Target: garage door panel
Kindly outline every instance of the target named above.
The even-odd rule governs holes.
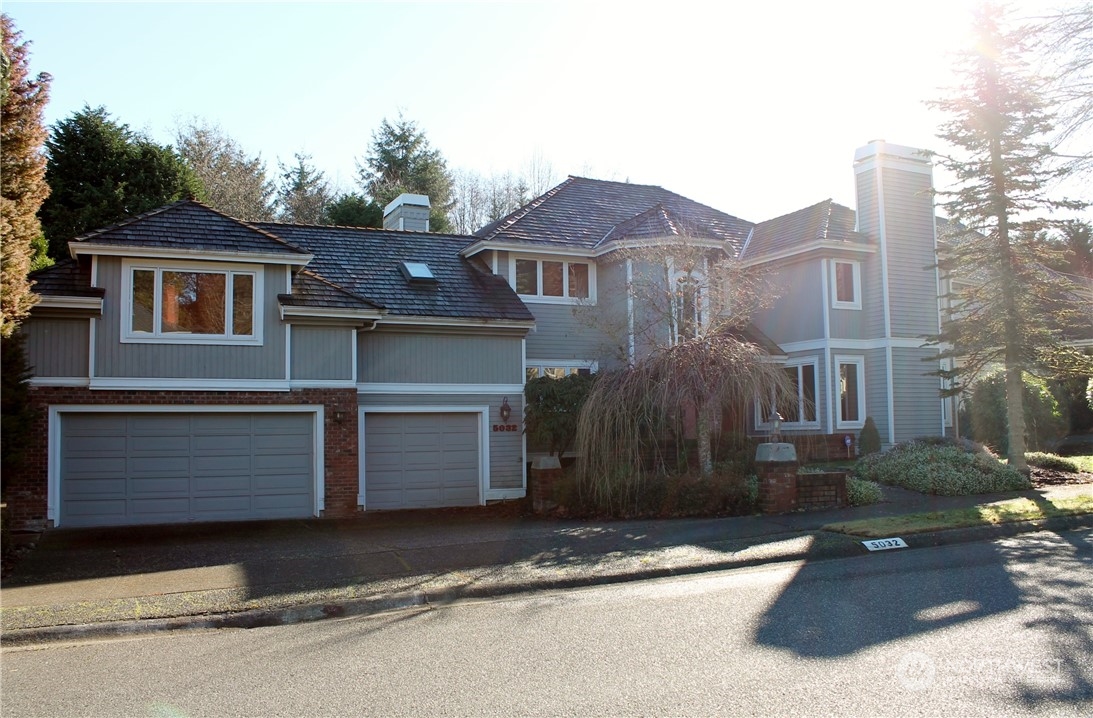
[[[61,415],[60,525],[79,526],[311,516],[314,508],[314,414],[299,412],[268,412],[98,414],[75,412]]]
[[[471,412],[410,412],[406,413],[366,413],[364,424],[365,477],[366,509],[420,508],[450,506],[477,505],[480,499],[479,414]]]

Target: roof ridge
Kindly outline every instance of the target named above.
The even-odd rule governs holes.
[[[186,203],[197,201],[189,198],[185,198],[129,217],[104,227],[89,231],[75,237],[68,241],[77,241],[81,242],[91,237],[102,234],[127,225],[162,213]]]

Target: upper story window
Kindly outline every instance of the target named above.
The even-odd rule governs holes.
[[[854,261],[833,260],[832,265],[832,307],[839,309],[861,309],[861,279],[860,262]]]
[[[209,263],[181,263],[164,266],[152,266],[126,261],[123,265],[122,341],[131,342],[213,344],[261,344],[261,301],[262,269],[255,267],[240,267]]]
[[[673,295],[673,344],[690,339],[697,338],[705,326],[706,318],[704,308],[706,298],[703,290],[701,278],[687,273],[676,277]]]
[[[515,290],[522,298],[546,302],[573,303],[594,298],[594,269],[591,263],[557,259],[539,258],[514,258],[512,262],[511,273]]]

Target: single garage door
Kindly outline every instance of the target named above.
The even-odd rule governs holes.
[[[313,413],[154,413],[68,413],[61,416],[60,525],[69,527],[299,517],[314,515]]]
[[[365,509],[395,509],[477,505],[479,501],[480,458],[479,453],[479,415],[475,413],[367,413],[365,417]]]

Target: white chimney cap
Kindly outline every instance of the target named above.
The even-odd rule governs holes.
[[[419,194],[403,193],[398,196],[385,207],[383,213],[385,217],[393,211],[397,207],[405,205],[416,206],[430,208],[430,201],[428,196]]]

